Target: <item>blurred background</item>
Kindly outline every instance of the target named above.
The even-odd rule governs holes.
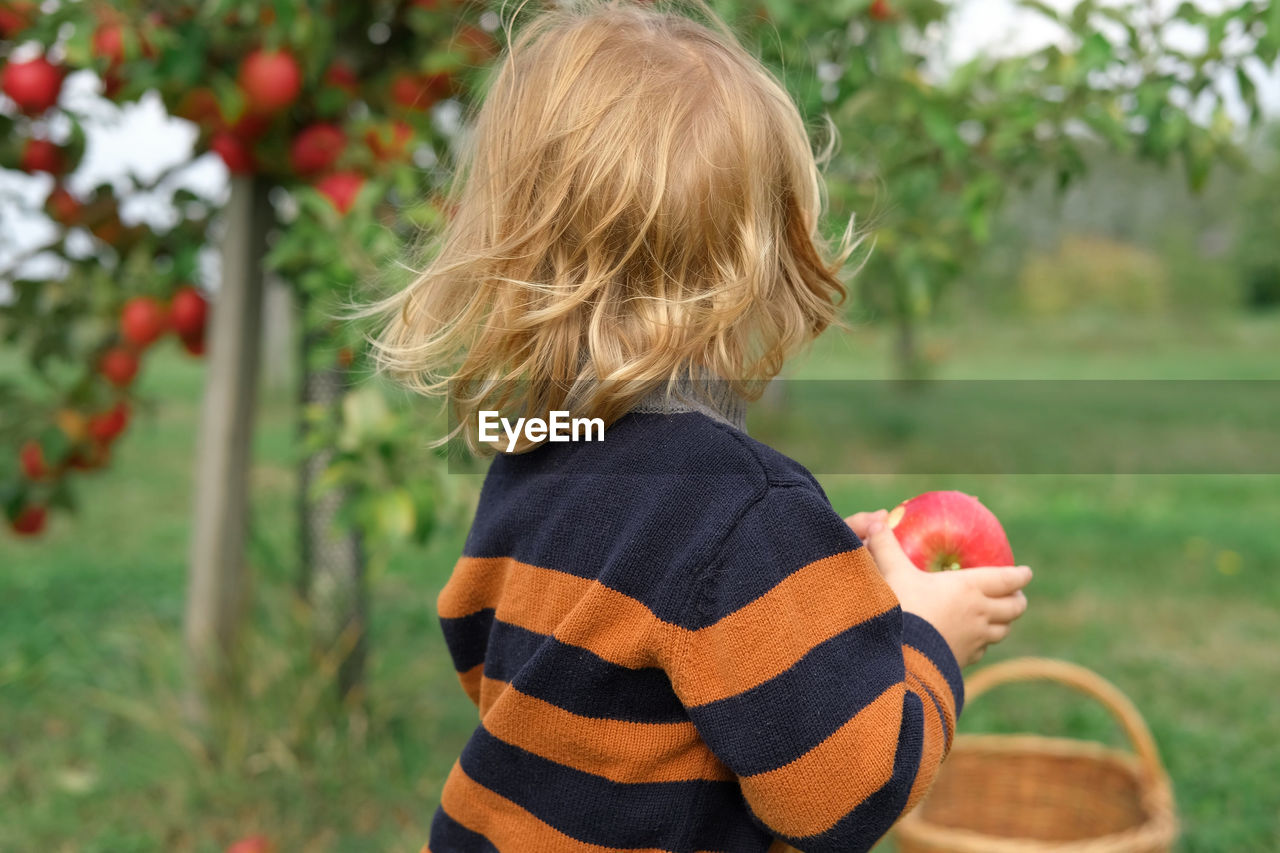
[[[360,329],[333,319],[343,306],[404,282],[422,241],[449,216],[441,195],[464,121],[515,10],[472,0],[118,2],[5,0],[0,7],[0,663],[0,851],[145,851],[285,851],[418,851],[447,772],[478,720],[455,677],[436,622],[435,598],[460,550],[484,466],[460,474],[426,444],[442,432],[439,412],[370,377]],[[1280,105],[1280,10],[1267,2],[1072,0],[719,0],[712,4],[787,83],[821,144],[835,127],[840,143],[827,168],[833,234],[852,214],[871,239],[848,304],[849,331],[832,331],[786,373],[794,379],[1280,380],[1280,138],[1268,124]],[[979,495],[1005,523],[1019,560],[1036,567],[1030,615],[989,660],[1030,653],[1073,660],[1111,679],[1134,700],[1154,731],[1175,784],[1187,852],[1280,850],[1280,752],[1275,710],[1280,673],[1280,477],[1273,473],[933,473],[888,459],[871,475],[834,467],[820,479],[840,512],[889,507],[925,489],[956,488]],[[1122,744],[1103,711],[1051,687],[1013,687],[972,704],[961,729],[1064,734]],[[875,412],[852,404],[837,423],[854,439]],[[767,427],[787,395],[766,395],[752,419]],[[1106,441],[1060,431],[1052,441]]]

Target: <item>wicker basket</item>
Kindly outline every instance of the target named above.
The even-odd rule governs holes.
[[[1073,688],[1098,701],[1118,720],[1134,750],[1132,754],[1091,742],[1031,735],[960,735],[925,801],[900,821],[895,831],[900,853],[1163,853],[1170,850],[1178,834],[1171,786],[1150,732],[1133,704],[1114,685],[1083,667],[1060,661],[1025,657],[986,667],[967,682],[966,693],[971,701],[995,686],[1014,682],[1053,681]]]

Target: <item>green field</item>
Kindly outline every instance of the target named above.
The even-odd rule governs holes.
[[[294,426],[287,391],[264,394],[256,448],[253,564],[256,591],[245,704],[218,719],[216,752],[181,724],[181,622],[200,367],[166,349],[148,364],[140,390],[156,404],[140,412],[108,471],[86,478],[78,517],[56,516],[44,541],[0,543],[0,851],[200,851],[214,853],[239,836],[265,831],[288,853],[419,850],[444,777],[476,719],[454,678],[436,622],[433,603],[458,551],[477,479],[457,476],[458,516],[427,550],[399,553],[372,584],[372,654],[366,711],[335,722],[324,713],[326,685],[301,652],[302,617],[291,601]],[[1280,476],[1077,475],[932,477],[841,475],[822,478],[835,506],[845,512],[887,506],[926,488],[959,488],[980,495],[1004,520],[1020,560],[1036,568],[1027,618],[989,660],[1034,653],[1077,661],[1114,681],[1138,704],[1158,739],[1176,786],[1186,851],[1276,851],[1280,840]],[[959,378],[1280,378],[1280,317],[1189,325],[1064,323],[1048,327],[946,328],[929,333],[928,352],[942,375]],[[1107,717],[1087,702],[1050,687],[1018,687],[983,698],[967,711],[961,728],[1060,733],[1120,742]],[[815,378],[886,376],[887,333],[859,327],[843,338],[824,341],[795,373]]]

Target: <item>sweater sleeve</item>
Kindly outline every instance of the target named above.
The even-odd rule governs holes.
[[[951,743],[963,698],[963,683],[957,662],[940,634],[927,621],[903,612],[866,550],[815,486],[773,486],[740,517],[709,565],[689,618],[695,625],[672,656],[669,678],[705,743],[736,776],[753,815],[772,833],[806,852],[868,850],[927,791]]]

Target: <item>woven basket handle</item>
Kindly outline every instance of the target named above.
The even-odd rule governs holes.
[[[1017,682],[1052,681],[1074,689],[1094,699],[1109,711],[1122,727],[1138,758],[1143,770],[1151,781],[1168,785],[1168,777],[1149,729],[1136,707],[1115,685],[1088,669],[1069,662],[1043,658],[1026,657],[1001,662],[984,668],[965,681],[966,700],[972,700],[996,686]]]

